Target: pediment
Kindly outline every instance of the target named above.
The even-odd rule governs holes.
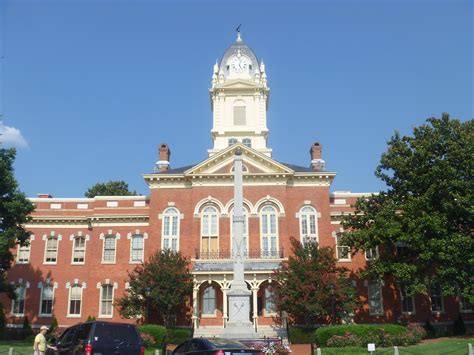
[[[244,173],[251,174],[294,174],[293,170],[265,155],[240,143],[237,143],[217,153],[195,166],[185,172],[185,175],[201,175],[214,174],[218,175],[227,174],[233,174],[233,167],[235,152],[239,147],[242,153],[244,169]]]
[[[257,84],[252,81],[248,80],[240,79],[236,79],[232,80],[228,80],[222,84],[216,85],[216,88],[231,89],[240,89],[257,88],[261,86]]]

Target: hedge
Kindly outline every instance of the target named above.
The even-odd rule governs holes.
[[[289,338],[291,343],[296,344],[307,344],[316,342],[315,334],[315,330],[318,328],[312,327],[289,327]]]
[[[188,328],[168,328],[167,331],[167,337],[166,341],[171,344],[179,344],[191,338],[192,338],[192,329]]]
[[[151,324],[139,325],[138,328],[144,341],[146,346],[159,347],[165,342],[167,334],[166,328],[162,326]]]
[[[420,327],[411,327],[407,328],[403,326],[394,324],[385,324],[381,325],[345,325],[325,326],[318,328],[315,332],[316,341],[322,346],[364,346],[368,343],[374,343],[379,346],[405,345],[417,343],[425,334],[424,330]]]

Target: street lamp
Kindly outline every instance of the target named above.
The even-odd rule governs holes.
[[[146,302],[146,308],[145,323],[148,324],[149,316],[149,299],[151,292],[150,286],[145,288]]]
[[[332,313],[331,322],[333,324],[335,324],[335,285],[334,283],[330,283],[329,285],[329,289],[331,297],[331,309]]]

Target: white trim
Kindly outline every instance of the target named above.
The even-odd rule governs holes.
[[[376,245],[375,248],[369,248],[371,249],[375,249],[375,255],[376,253],[375,257],[372,258],[368,258],[367,255],[367,250],[364,251],[365,260],[369,261],[373,260],[377,260],[379,257],[379,252],[378,245]]]
[[[195,218],[200,218],[201,214],[201,210],[207,205],[211,205],[212,204],[216,206],[218,211],[219,217],[224,213],[225,209],[224,205],[217,199],[212,197],[210,194],[209,196],[199,201],[196,205],[193,213]]]
[[[254,207],[250,201],[244,198],[243,201],[244,208],[246,208],[249,213],[249,218],[251,215],[255,215],[257,212],[256,212]],[[232,197],[226,204],[224,208],[224,215],[230,216],[232,209],[233,211],[234,200]]]
[[[336,252],[336,256],[337,262],[351,262],[352,258],[351,251],[349,246],[345,246],[343,245],[339,246],[338,241],[338,234],[343,232],[343,228],[340,228],[339,232],[333,231],[332,234],[335,240]],[[348,258],[340,258],[339,255],[339,247],[343,248],[347,247],[349,249],[347,254],[348,256]]]
[[[106,279],[104,283],[98,282],[96,286],[99,290],[99,309],[98,318],[113,318],[114,308],[113,303],[115,290],[119,287],[117,282],[111,283],[109,279]],[[106,315],[102,314],[103,288],[101,288],[105,285],[110,286],[112,286],[112,294],[111,298],[112,302],[111,307],[111,313],[110,315]]]
[[[264,237],[263,229],[262,216],[263,216],[262,212],[266,207],[270,207],[274,210],[275,220],[276,247],[275,245],[277,256],[280,254],[279,247],[279,217],[277,207],[271,202],[273,201],[268,200],[270,203],[261,206],[259,210],[260,237],[260,250],[262,254],[264,251],[264,247],[263,238],[265,237],[270,238],[268,241],[268,253],[272,252],[271,244],[271,235],[272,237],[271,228],[271,218],[267,219],[267,233]],[[266,213],[266,214],[269,218],[273,213]],[[269,228],[271,232],[268,232]]]
[[[15,263],[18,264],[28,264],[30,263],[31,251],[31,246],[32,248],[31,241],[35,241],[35,237],[33,234],[29,236],[28,241],[29,241],[28,246],[20,246],[20,244],[17,244],[17,254],[15,258]],[[27,256],[27,261],[19,261],[20,252],[21,248],[27,248],[28,255]]]
[[[200,214],[200,245],[199,254],[203,253],[203,239],[204,237],[208,238],[210,242],[213,237],[217,237],[217,248],[218,248],[217,252],[219,251],[220,241],[219,230],[220,232],[220,214],[218,209],[212,202],[207,205],[203,205]],[[206,235],[203,234],[203,214],[204,210],[209,207],[215,209],[215,214],[214,212],[209,214],[209,217],[216,216],[216,234],[212,234],[212,230],[209,231],[210,233]],[[208,227],[211,228],[212,226],[212,219],[210,218],[208,222],[209,223]],[[209,249],[212,245],[209,243]],[[213,251],[208,250],[209,253]]]
[[[52,317],[54,313],[54,295],[55,291],[58,287],[58,283],[56,282],[50,282],[48,278],[45,283],[41,282],[38,283],[38,287],[40,290],[40,297],[38,313],[38,317]],[[52,302],[51,309],[51,313],[49,314],[40,312],[42,311],[43,291],[43,289],[45,285],[52,286],[52,295],[51,302]]]
[[[367,281],[363,283],[367,288],[367,301],[369,313],[370,316],[382,316],[384,315],[384,311],[383,294],[382,282],[373,282]],[[371,298],[370,291],[370,285],[374,285],[379,287],[380,298],[381,312],[373,312],[371,311],[370,302]]]
[[[277,199],[269,195],[265,196],[267,197],[262,198],[255,203],[255,212],[259,214],[261,213],[261,209],[266,205],[270,203],[274,204],[276,208],[277,213],[277,217],[283,217],[285,214],[285,210],[283,204]]]
[[[299,227],[300,241],[303,245],[305,242],[304,238],[314,239],[319,245],[319,226],[318,219],[320,218],[320,214],[314,206],[307,204],[303,205],[296,214],[296,217],[298,220]],[[309,233],[305,235],[303,233],[303,217],[306,217],[307,231],[310,232],[311,224],[310,222],[311,216],[314,216],[315,224],[315,234]],[[310,208],[313,212],[303,212],[301,211],[306,208]]]
[[[66,283],[66,288],[69,289],[68,296],[67,310],[66,317],[69,318],[80,318],[82,313],[84,299],[83,301],[83,291],[86,287],[86,282],[79,283],[77,278],[75,279],[73,283],[69,282]],[[79,286],[81,291],[80,296],[80,303],[79,314],[70,314],[71,293],[73,287],[77,287],[75,286]]]
[[[11,307],[11,315],[14,317],[23,317],[25,316],[26,302],[26,297],[27,289],[30,288],[30,284],[28,281],[24,282],[22,278],[18,278],[17,282],[11,282],[10,284],[14,285],[17,288],[20,287],[24,287],[23,298],[23,312],[21,313],[14,313],[15,303],[19,300],[17,299],[12,300]],[[16,288],[15,290],[16,293]]]
[[[400,301],[400,305],[401,313],[404,315],[415,315],[416,313],[416,307],[414,295],[408,296],[409,300],[410,298],[412,303],[413,309],[413,311],[404,311],[403,308],[403,299],[404,301],[403,292],[403,286],[400,286],[399,289]]]

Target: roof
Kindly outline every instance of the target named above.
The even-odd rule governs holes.
[[[241,38],[239,33],[237,38],[235,42],[225,51],[219,63],[219,67],[222,72],[227,72],[224,70],[230,57],[239,53],[246,56],[252,61],[254,71],[259,71],[259,66],[260,64],[256,56],[253,51]]]

